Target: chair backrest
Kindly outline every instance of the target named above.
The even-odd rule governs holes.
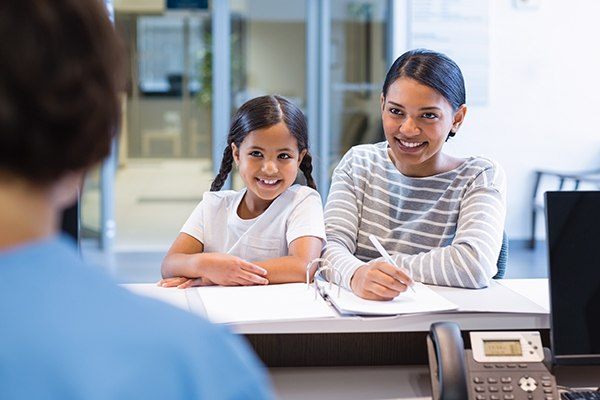
[[[504,276],[506,271],[509,249],[508,238],[505,231],[503,233],[503,237],[502,244],[499,255],[497,263],[497,274],[492,279],[502,279]]]

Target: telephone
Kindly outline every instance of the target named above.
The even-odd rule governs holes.
[[[433,400],[559,400],[555,379],[544,364],[544,353],[539,332],[470,332],[472,350],[465,350],[458,324],[450,322],[439,322],[431,325],[430,333],[427,337],[427,344],[433,396]]]

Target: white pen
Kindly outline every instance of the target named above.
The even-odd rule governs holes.
[[[370,234],[369,237],[370,240],[381,255],[386,261],[387,262],[392,265],[397,269],[403,272],[403,273],[407,273],[404,270],[399,267],[383,247],[376,237],[372,234]],[[415,289],[412,286],[405,283],[412,291],[416,293]]]

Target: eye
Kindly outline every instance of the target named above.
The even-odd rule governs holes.
[[[436,114],[432,113],[424,113],[422,116],[423,118],[433,120],[431,119],[436,119],[439,117]]]
[[[403,115],[403,113],[400,109],[396,108],[391,108],[390,107],[389,112],[395,115]]]
[[[252,157],[262,157],[262,153],[259,151],[258,151],[254,150],[256,151],[252,151],[248,154]]]
[[[286,153],[282,153],[278,155],[278,158],[283,159],[290,159],[293,157],[289,154]]]

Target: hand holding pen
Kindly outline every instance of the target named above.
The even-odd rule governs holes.
[[[360,297],[370,300],[391,300],[407,290],[409,286],[413,284],[413,281],[408,273],[394,264],[392,259],[392,264],[388,261],[382,261],[372,262],[362,266],[356,270],[351,280],[350,285],[353,292]]]
[[[415,291],[413,287],[414,282],[410,276],[408,276],[408,271],[404,268],[400,268],[383,247],[376,237],[372,234],[368,236],[372,243],[384,259],[390,264],[407,275],[410,280],[402,282],[408,286],[414,293]]]

